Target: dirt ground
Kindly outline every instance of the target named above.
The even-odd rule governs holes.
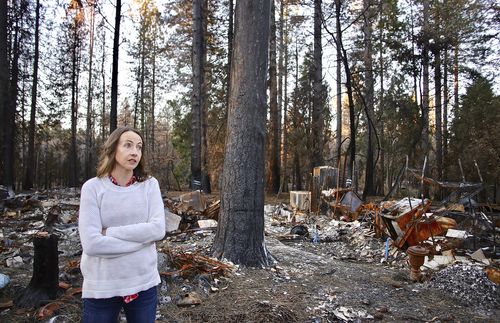
[[[497,322],[500,315],[500,288],[493,288],[493,298],[487,302],[477,301],[468,302],[450,291],[436,288],[430,283],[433,274],[426,274],[426,283],[415,283],[409,280],[409,268],[403,264],[395,265],[379,262],[383,254],[383,242],[373,242],[377,256],[351,256],[343,251],[350,248],[347,238],[313,243],[310,239],[280,240],[266,224],[266,246],[276,261],[275,267],[261,269],[236,267],[231,275],[219,276],[200,274],[184,278],[179,275],[162,275],[163,281],[159,288],[159,304],[156,322],[363,322],[375,320],[401,322]],[[81,294],[63,297],[64,291],[54,305],[41,314],[39,309],[22,309],[7,305],[30,281],[33,263],[26,261],[18,268],[7,267],[3,260],[0,264],[0,272],[10,276],[11,283],[0,291],[0,322],[78,322],[81,314]],[[202,231],[166,237],[159,245],[160,250],[169,249],[203,255],[208,255],[214,231]],[[81,274],[77,271],[68,269],[70,261],[79,259],[78,244],[73,233],[66,238],[73,242],[60,241],[60,278],[74,288],[81,286]],[[159,262],[160,272],[175,272],[166,254],[160,253]],[[186,299],[186,294],[200,300],[200,305],[178,306],[179,300]],[[20,255],[28,260],[33,251],[29,245],[20,248]],[[10,222],[3,218],[1,224],[5,235]],[[281,202],[281,199],[268,199],[269,204]],[[9,252],[4,246],[2,253]]]

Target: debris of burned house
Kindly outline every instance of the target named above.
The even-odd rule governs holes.
[[[164,198],[167,232],[185,231],[199,228],[201,227],[198,222],[200,220],[212,220],[217,221],[220,209],[220,200],[217,200],[211,203],[208,202],[206,197],[199,191],[194,191],[182,195],[175,199]],[[214,227],[213,222],[212,221],[210,227]],[[207,227],[205,222],[205,228]]]

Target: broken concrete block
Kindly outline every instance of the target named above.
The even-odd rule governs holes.
[[[451,238],[463,239],[467,238],[467,232],[462,230],[450,229],[448,229],[446,235],[446,237]]]
[[[165,216],[166,232],[171,232],[177,230],[179,227],[180,222],[182,218],[176,214],[175,214],[171,212],[167,209],[165,209]]]
[[[23,262],[22,257],[18,256],[14,256],[16,257],[8,258],[6,259],[6,263],[7,267],[18,268],[22,266],[23,264]]]
[[[475,260],[483,263],[487,265],[490,265],[490,263],[489,259],[486,258],[482,249],[480,248],[477,250],[472,254],[471,253],[471,258]]]
[[[210,228],[217,227],[217,221],[210,219],[206,219],[208,220],[199,220],[197,221],[200,228]]]

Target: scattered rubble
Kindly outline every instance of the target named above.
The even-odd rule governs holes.
[[[310,192],[301,191],[290,195],[290,201],[265,206],[265,227],[266,241],[270,251],[278,260],[277,265],[266,270],[251,270],[209,257],[221,201],[209,199],[198,191],[175,197],[165,197],[167,232],[165,239],[158,244],[159,264],[162,280],[159,290],[160,310],[156,319],[170,322],[231,320],[257,321],[261,318],[275,322],[357,321],[378,319],[411,320],[412,316],[403,309],[390,308],[369,295],[384,295],[390,299],[422,294],[418,304],[429,302],[423,294],[438,292],[464,305],[493,310],[499,307],[499,258],[497,237],[500,214],[497,206],[486,208],[480,204],[451,202],[446,205],[409,197],[391,201],[364,203],[352,189],[338,187],[322,191],[318,211],[310,212]],[[15,294],[28,284],[33,264],[33,237],[51,223],[52,233],[59,235],[59,286],[62,296],[29,313],[40,320],[52,319],[67,322],[78,319],[81,307],[81,274],[79,268],[81,249],[77,228],[79,190],[69,189],[11,196],[6,193],[0,204],[0,278],[7,282],[0,289],[0,317],[14,317],[12,300]],[[421,268],[423,284],[411,282],[407,250],[411,246],[418,246],[428,251]],[[228,313],[219,313],[211,318],[202,312],[222,305]],[[361,282],[366,283],[365,290],[350,291],[350,285]],[[248,299],[230,299],[234,293],[247,293]],[[427,320],[446,317],[437,309]],[[246,290],[236,291],[230,286],[245,283]],[[221,297],[220,302],[239,304],[236,308],[218,304],[217,297]]]
[[[471,306],[489,309],[499,308],[500,302],[500,286],[489,280],[482,266],[462,264],[455,264],[433,274],[432,278],[426,283],[426,287],[431,288],[437,288],[447,295],[451,296],[459,301],[465,306]]]

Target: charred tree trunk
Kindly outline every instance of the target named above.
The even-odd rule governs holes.
[[[324,127],[324,103],[323,96],[322,73],[322,54],[321,35],[322,13],[322,0],[314,0],[314,39],[313,54],[314,58],[313,67],[313,97],[312,120],[312,145],[311,172],[314,167],[323,165]]]
[[[363,200],[369,195],[374,195],[375,193],[376,163],[374,153],[375,155],[375,131],[374,104],[374,88],[373,65],[373,56],[371,15],[372,11],[368,0],[363,0],[364,10],[364,25],[363,25],[365,40],[364,58],[365,70],[365,82],[364,91],[366,107],[367,127],[368,127],[367,136],[367,150],[366,157],[365,184],[363,194]]]
[[[207,20],[206,15],[206,9],[207,5],[206,0],[195,0],[193,3],[193,32],[192,55],[193,86],[192,95],[192,139],[191,162],[192,183],[198,182],[202,189],[207,193],[211,191],[209,178],[207,172],[207,160],[206,117],[206,82],[205,78],[206,58],[206,41],[205,37]]]
[[[448,54],[448,50],[446,47],[444,50],[443,75],[443,134],[443,141],[442,139],[443,147],[443,154],[442,158],[443,162],[443,179],[447,180],[447,166],[448,142],[448,106],[449,98],[448,75],[448,61],[449,59]]]
[[[231,65],[230,107],[229,105],[226,145],[221,195],[221,207],[216,235],[212,249],[212,254],[217,257],[223,257],[238,264],[261,267],[270,265],[270,256],[267,251],[264,241],[264,157],[266,142],[266,84],[270,6],[269,0],[239,0],[236,4],[234,49],[233,56],[235,64]]]
[[[115,24],[113,44],[113,59],[112,64],[111,99],[110,122],[110,133],[117,128],[117,108],[118,86],[118,68],[119,46],[120,31],[121,13],[121,0],[117,0],[116,3],[115,20]]]
[[[434,62],[435,63],[434,67],[435,73],[434,77],[435,89],[435,115],[436,131],[435,135],[436,157],[437,174],[436,179],[441,180],[442,178],[443,170],[442,135],[442,117],[441,94],[441,81],[442,83],[441,74],[441,53],[439,48],[436,48],[434,52],[435,59]]]
[[[337,57],[336,72],[337,77],[336,84],[337,95],[336,102],[337,106],[336,113],[337,111],[336,122],[337,126],[336,135],[337,165],[340,165],[341,156],[342,134],[342,70],[342,54],[341,47],[337,43],[336,50]],[[336,19],[336,38],[340,39],[342,31],[341,30],[340,19]],[[341,0],[336,0],[335,4],[336,8],[337,15],[340,15]]]
[[[93,109],[92,105],[93,91],[93,59],[94,37],[94,22],[95,18],[94,1],[89,1],[90,11],[91,9],[90,20],[90,32],[89,39],[90,37],[89,52],[89,68],[87,100],[87,115],[86,119],[87,127],[86,136],[85,165],[85,180],[90,178],[92,173],[92,166],[91,168],[92,161],[93,129]]]
[[[380,150],[380,161],[378,164],[377,189],[377,195],[384,195],[385,189],[385,153],[383,144],[384,142],[384,90],[385,92],[384,83],[384,67],[383,48],[384,47],[380,46],[379,54],[380,76],[380,90],[379,109],[378,128],[380,143],[382,147]],[[382,0],[379,4],[380,25],[379,32],[379,40],[382,44],[384,40],[384,29],[385,25],[382,18],[383,16],[383,4]]]
[[[270,149],[267,151],[270,151],[269,158],[270,170],[270,181],[268,184],[268,191],[271,193],[276,193],[279,191],[280,181],[280,145],[279,130],[281,122],[280,121],[277,96],[278,96],[277,73],[276,33],[275,12],[275,7],[274,0],[271,0],[270,28],[269,47],[270,54],[269,71],[269,97],[270,101],[269,105],[270,117],[270,131],[268,134],[270,138]]]
[[[284,81],[279,83],[282,84],[281,96],[284,98],[282,107],[283,121],[282,133],[281,137],[283,150],[282,151],[282,165],[281,169],[282,173],[281,178],[281,191],[288,192],[288,175],[287,171],[288,163],[288,134],[287,130],[288,124],[288,85],[288,65],[289,61],[288,46],[288,28],[287,17],[285,17],[285,4],[282,0],[280,3],[280,30],[281,28],[280,41],[281,46],[280,59],[284,59],[284,64],[280,63],[281,68],[280,76]]]
[[[228,47],[227,68],[226,99],[226,104],[225,119],[227,122],[227,115],[229,107],[229,103],[230,83],[231,83],[230,76],[230,72],[232,59],[233,45],[233,33],[234,29],[233,25],[234,11],[234,0],[229,0],[228,7],[229,12],[228,23],[228,35],[227,33],[228,41]]]
[[[428,34],[428,30],[429,0],[424,0],[423,5],[423,32],[424,36],[422,48],[422,97],[421,101],[422,121],[422,152],[424,156],[428,155],[430,147],[429,142],[429,58],[428,39],[427,41]]]
[[[14,33],[13,46],[12,50],[13,54],[11,65],[10,82],[8,86],[8,96],[9,100],[7,106],[7,110],[5,114],[4,142],[3,143],[4,147],[3,151],[4,157],[4,185],[14,188],[15,181],[14,180],[15,135],[16,129],[15,116],[17,108],[18,83],[19,75],[19,62],[20,50],[19,45],[20,39],[18,21],[16,21]]]
[[[77,49],[79,40],[78,39],[78,25],[75,17],[74,23],[72,51],[72,55],[71,94],[72,95],[71,102],[71,144],[69,160],[70,168],[69,166],[70,173],[69,175],[70,179],[69,183],[70,187],[76,187],[78,180],[78,170],[77,165],[78,161],[77,154],[77,142],[76,138],[77,132],[77,112],[78,106],[77,102],[78,80],[77,82],[78,74],[78,66],[77,68],[78,60],[78,51]]]
[[[35,236],[33,240],[34,246],[34,251],[33,274],[32,278],[26,289],[22,291],[15,301],[16,306],[21,307],[37,307],[46,301],[55,299],[57,297],[59,281],[58,252],[58,237],[53,234],[47,237]]]
[[[33,188],[35,163],[35,146],[36,120],[37,98],[38,73],[39,53],[39,32],[40,10],[40,1],[38,0],[36,2],[35,34],[34,54],[33,71],[33,81],[31,93],[31,105],[29,129],[28,150],[28,156],[27,165],[23,188],[28,189]]]

